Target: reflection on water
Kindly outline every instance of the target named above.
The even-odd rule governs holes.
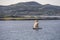
[[[0,40],[60,40],[60,20],[40,20],[39,23],[39,27],[43,29],[36,30],[33,30],[33,26],[34,22],[32,19],[31,21],[29,20],[25,21],[27,20],[23,21],[0,21]]]

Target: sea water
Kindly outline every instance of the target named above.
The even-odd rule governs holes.
[[[38,21],[39,25],[38,24],[39,28],[43,28],[38,30],[33,30],[33,28],[34,20],[21,20],[19,21],[0,21],[0,40],[60,40],[60,20],[40,20]]]

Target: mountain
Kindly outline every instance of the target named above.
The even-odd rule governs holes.
[[[10,5],[8,6],[4,6],[0,5],[0,17],[5,16],[15,16],[28,15],[59,15],[60,17],[60,6],[51,5],[49,4],[43,5],[33,1],[29,2],[23,2],[15,4]]]

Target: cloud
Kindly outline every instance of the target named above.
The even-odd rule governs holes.
[[[0,5],[7,5],[14,4],[20,2],[25,2],[30,1],[34,1],[38,2],[42,4],[47,4],[58,5],[60,6],[60,0],[0,0]]]

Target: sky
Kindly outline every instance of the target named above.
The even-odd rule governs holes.
[[[0,5],[8,5],[15,4],[20,2],[24,2],[35,1],[39,3],[45,5],[43,4],[48,4],[60,6],[60,0],[0,0]]]

